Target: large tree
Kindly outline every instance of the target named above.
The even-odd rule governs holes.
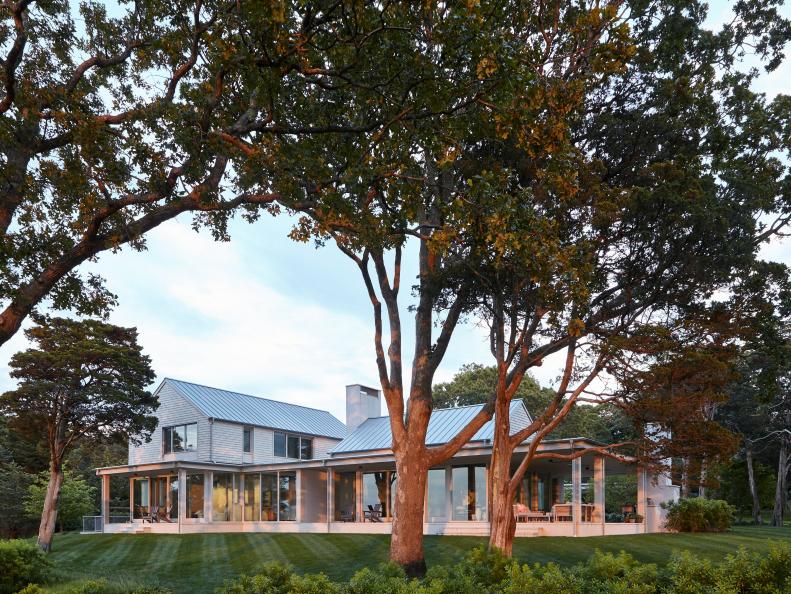
[[[9,424],[19,431],[46,441],[50,455],[48,477],[37,542],[46,551],[50,550],[56,525],[61,487],[64,477],[64,458],[78,443],[115,440],[119,437],[136,440],[147,438],[156,425],[156,419],[152,414],[158,406],[157,400],[146,388],[155,378],[148,359],[137,342],[137,331],[94,320],[79,321],[65,318],[37,318],[38,325],[25,331],[26,336],[35,346],[14,355],[11,360],[11,376],[19,381],[17,388],[0,396],[0,411],[9,418]]]
[[[420,27],[420,22],[403,23],[399,7],[371,3],[225,0],[138,1],[115,3],[20,0],[2,4],[0,31],[0,345],[7,341],[39,303],[88,315],[101,314],[116,301],[99,277],[82,271],[81,264],[124,246],[143,250],[146,232],[183,213],[193,213],[194,227],[208,226],[216,239],[227,239],[227,221],[237,209],[252,220],[277,198],[267,183],[275,173],[282,184],[321,186],[323,179],[314,180],[311,166],[295,175],[289,169],[288,139],[339,136],[341,144],[356,134],[383,132],[393,121],[429,118],[446,111],[441,102],[410,112],[409,86],[391,84],[407,54],[389,40],[403,27]],[[257,192],[237,184],[238,178],[252,172],[263,182]],[[353,113],[346,109],[351,101],[366,108]],[[317,157],[305,148],[303,157]]]
[[[403,27],[387,35],[393,48],[398,47],[399,60],[387,71],[392,74],[391,92],[400,87],[409,103],[385,131],[351,138],[343,144],[292,143],[290,165],[314,176],[321,170],[328,182],[320,187],[281,187],[276,178],[274,187],[287,206],[300,201],[305,215],[293,232],[294,239],[332,241],[357,265],[372,306],[374,318],[374,346],[381,387],[388,407],[396,469],[398,477],[390,556],[410,573],[421,573],[425,568],[422,539],[424,494],[429,468],[451,458],[492,415],[491,399],[459,433],[443,445],[425,443],[433,404],[432,383],[469,298],[470,281],[455,284],[454,270],[465,267],[468,256],[447,257],[448,242],[455,233],[479,233],[475,228],[464,228],[464,212],[477,207],[467,202],[468,182],[481,159],[492,161],[486,146],[513,135],[511,144],[524,143],[543,157],[552,153],[563,132],[555,123],[577,98],[580,77],[619,65],[631,51],[617,2],[604,6],[591,2],[573,6],[501,2],[475,3],[413,3],[406,7],[391,7]],[[414,243],[418,270],[414,296],[414,354],[410,368],[402,363],[402,258],[407,240]],[[556,84],[546,85],[542,72],[557,72]],[[433,110],[443,112],[443,117],[430,119],[414,117]],[[364,114],[369,106],[354,102],[347,108]],[[303,164],[303,157],[320,151],[321,167],[315,158]]]
[[[598,390],[596,380],[606,368],[615,379],[626,361],[637,361],[643,371],[662,361],[661,352],[643,353],[642,337],[668,334],[677,351],[689,337],[687,324],[721,323],[722,309],[708,306],[742,274],[749,274],[761,245],[789,223],[788,167],[777,155],[789,155],[785,138],[791,105],[784,95],[770,101],[750,89],[756,72],[740,73],[736,57],[754,46],[770,70],[778,64],[789,35],[789,22],[779,17],[772,2],[761,13],[736,5],[736,19],[717,34],[704,28],[705,5],[692,1],[630,3],[628,21],[634,52],[620,67],[578,79],[579,93],[553,128],[558,131],[553,151],[544,153],[523,142],[507,143],[512,134],[505,130],[503,143],[485,147],[464,198],[472,207],[451,212],[459,218],[451,228],[482,230],[477,233],[458,233],[448,238],[450,257],[468,263],[449,286],[449,297],[473,278],[467,307],[490,323],[492,352],[498,371],[495,433],[490,481],[492,488],[491,545],[509,552],[515,528],[511,508],[514,490],[529,463],[542,456],[536,448],[588,392]],[[508,404],[529,369],[560,351],[564,356],[555,400],[529,427],[512,435],[508,426]],[[721,386],[728,371],[715,358],[687,377]],[[513,472],[511,464],[514,448],[530,436],[532,446]],[[701,325],[697,333],[702,344],[716,350],[723,345]],[[546,87],[566,83],[552,70],[544,73]],[[741,320],[726,312],[725,326]],[[725,329],[724,341],[734,341],[733,329]],[[711,391],[688,392],[702,397]]]

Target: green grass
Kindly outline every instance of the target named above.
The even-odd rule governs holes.
[[[83,535],[73,534],[56,535],[52,557],[61,578],[51,589],[56,592],[69,585],[88,579],[105,578],[114,583],[164,585],[178,592],[211,592],[226,579],[251,570],[267,560],[280,560],[292,564],[301,572],[324,572],[334,579],[346,578],[362,567],[386,561],[390,537],[382,535],[264,534],[136,535]],[[616,552],[624,549],[641,561],[665,564],[673,550],[689,550],[699,556],[718,559],[742,546],[759,551],[766,550],[771,539],[791,541],[791,525],[780,529],[765,527],[737,527],[725,534],[656,534],[627,536],[576,538],[550,537],[516,539],[513,553],[522,562],[555,562],[566,566],[585,560],[597,549]],[[466,551],[486,541],[476,537],[425,537],[426,558],[429,564],[448,563],[459,559]]]

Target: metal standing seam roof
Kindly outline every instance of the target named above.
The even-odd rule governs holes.
[[[353,432],[331,450],[330,454],[335,454],[390,449],[392,444],[389,416],[367,419]],[[427,445],[437,445],[445,443],[451,439],[476,415],[483,405],[473,405],[461,407],[433,410],[429,423],[426,439]],[[531,419],[522,399],[510,402],[511,434],[529,425]],[[494,435],[494,423],[488,420],[472,438],[470,442],[491,441]]]
[[[162,385],[169,385],[208,417],[214,419],[283,430],[297,433],[341,439],[346,436],[346,426],[329,412],[321,410],[201,385],[183,381],[165,378]]]

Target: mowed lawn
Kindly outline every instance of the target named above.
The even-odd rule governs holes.
[[[106,578],[110,581],[128,584],[164,585],[178,592],[211,592],[225,580],[255,569],[259,564],[273,559],[292,564],[299,572],[323,572],[335,579],[347,578],[361,567],[375,565],[386,560],[390,537],[380,535],[274,534],[130,535],[83,535],[73,534],[56,535],[52,556],[61,579],[51,588],[55,591],[90,578]],[[615,552],[625,550],[641,561],[665,564],[674,550],[688,550],[704,557],[719,559],[743,546],[756,551],[765,551],[772,539],[791,542],[791,525],[780,529],[765,527],[737,527],[725,534],[656,534],[629,536],[577,538],[549,537],[516,539],[514,554],[522,562],[554,562],[567,565],[586,560],[596,549]],[[425,544],[428,564],[448,563],[459,559],[466,551],[486,541],[476,537],[425,537]]]

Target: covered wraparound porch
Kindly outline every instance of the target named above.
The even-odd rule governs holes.
[[[252,466],[173,462],[102,469],[96,472],[102,477],[102,510],[98,523],[104,532],[188,533],[193,532],[289,532],[390,533],[397,479],[391,453],[381,452],[359,457]],[[675,497],[677,489],[662,477],[652,482],[643,469],[590,453],[573,461],[541,460],[534,463],[521,483],[513,509],[517,518],[517,536],[554,535],[580,536],[661,531],[663,517],[659,502]],[[486,535],[489,531],[487,473],[489,450],[485,447],[467,447],[444,466],[429,470],[423,531],[428,534]],[[110,507],[110,480],[128,481],[128,513]],[[581,445],[566,441],[541,445],[563,454]]]

